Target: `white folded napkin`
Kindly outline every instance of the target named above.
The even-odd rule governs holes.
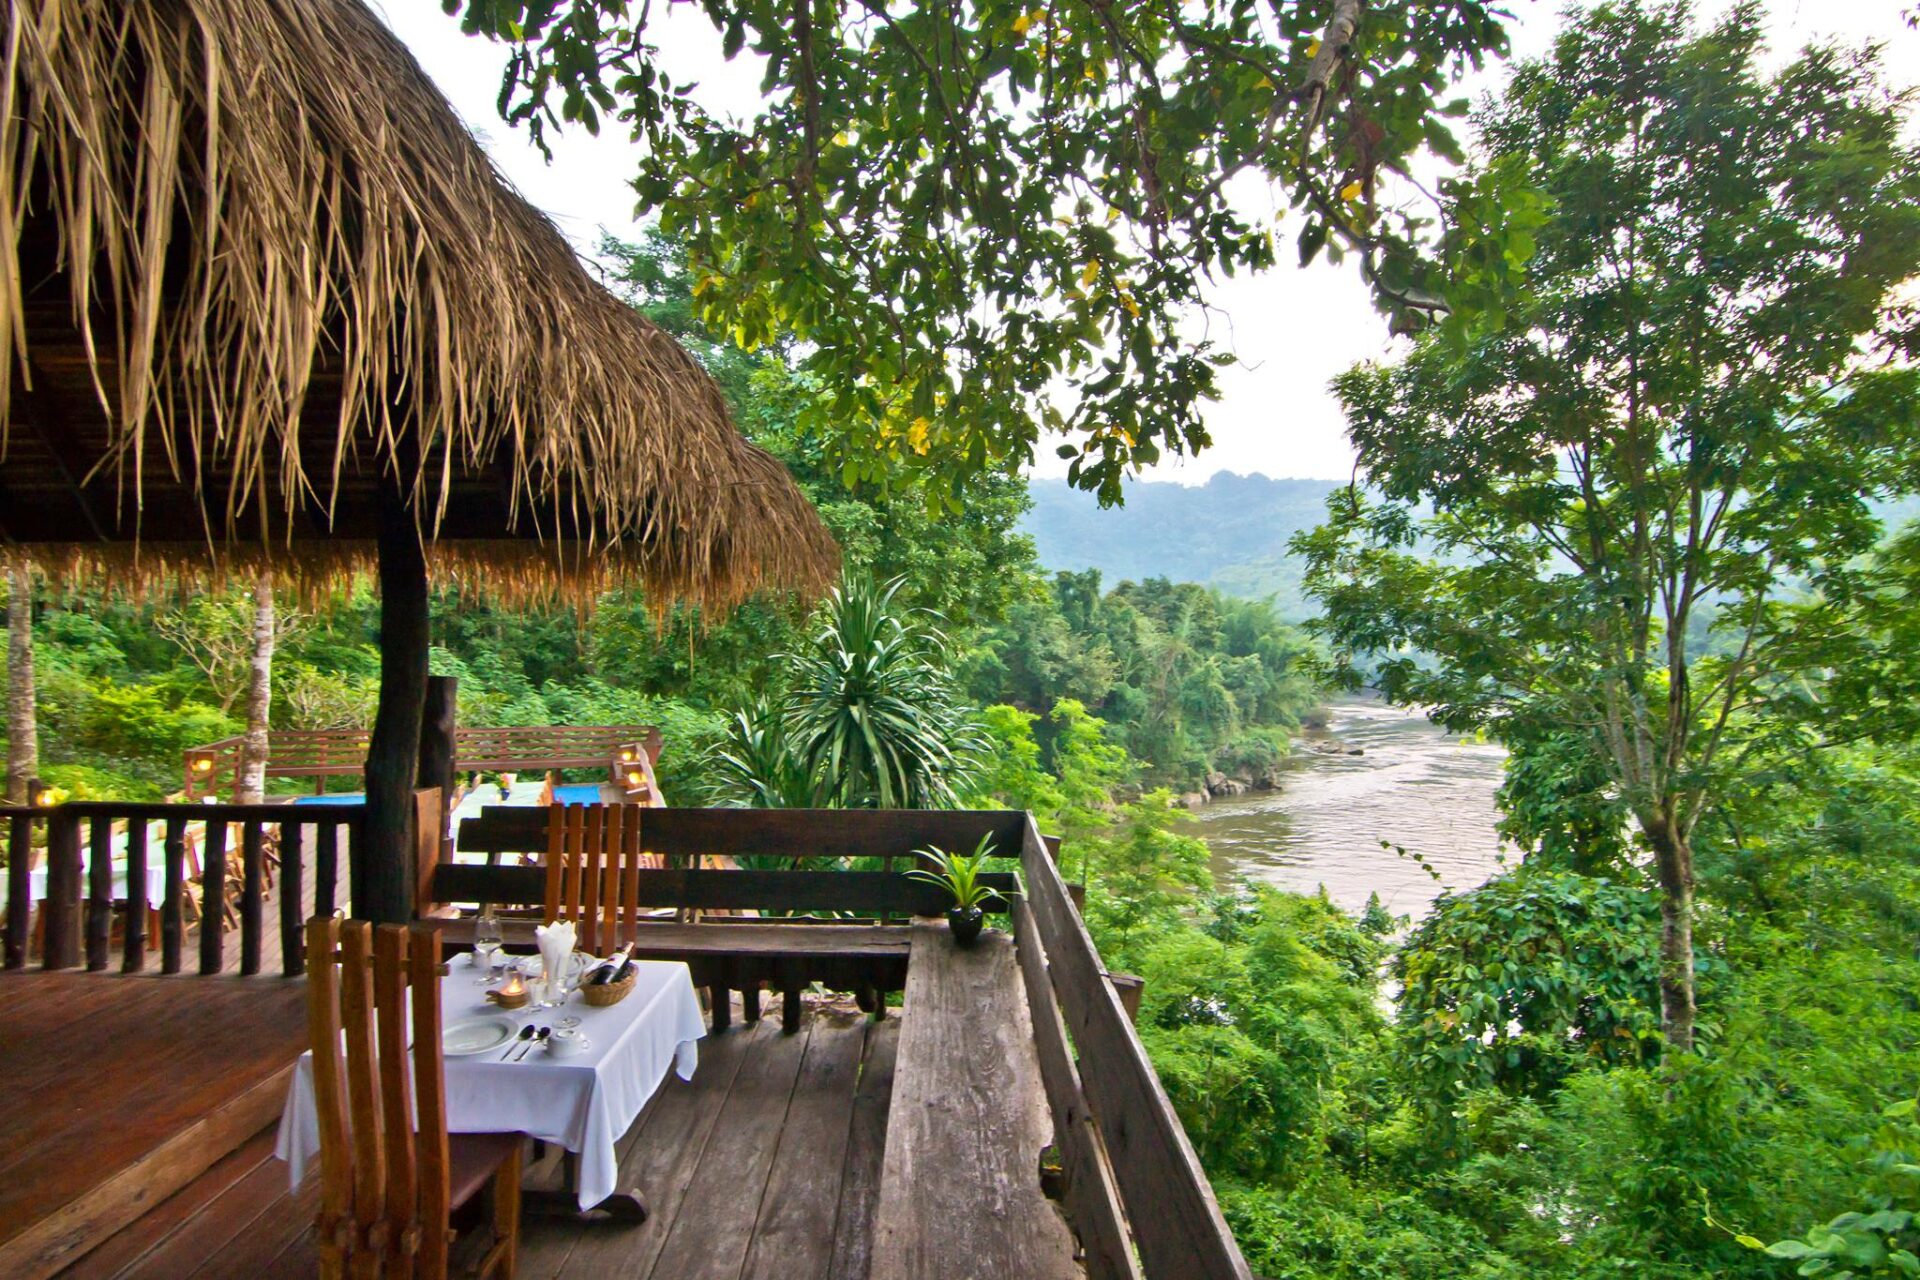
[[[545,999],[551,1001],[559,998],[563,988],[562,983],[575,946],[576,930],[573,922],[559,922],[536,927],[537,948],[541,958],[545,985]]]

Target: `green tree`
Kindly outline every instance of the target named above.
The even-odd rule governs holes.
[[[717,109],[650,44],[652,8],[622,0],[445,0],[465,28],[510,45],[502,112],[540,137],[563,122],[595,130],[610,115],[635,138],[639,203],[685,239],[695,264],[697,313],[746,350],[795,336],[808,344],[802,364],[825,394],[807,410],[849,479],[885,480],[906,469],[947,481],[1031,456],[1043,429],[1066,434],[1076,480],[1116,501],[1125,468],[1209,443],[1200,413],[1228,356],[1188,332],[1210,275],[1272,267],[1280,221],[1223,196],[1229,182],[1264,182],[1275,201],[1301,210],[1286,223],[1305,261],[1325,250],[1353,249],[1382,304],[1410,325],[1436,308],[1423,251],[1436,227],[1429,208],[1382,196],[1379,180],[1423,151],[1459,156],[1447,122],[1467,105],[1446,98],[1449,75],[1505,48],[1498,8],[1482,0],[1311,0],[1283,5],[1194,5],[1148,0],[1092,5],[834,3],[822,0],[787,6],[701,0],[729,58],[751,49],[763,103],[746,122]]]
[[[1481,175],[1523,176],[1543,193],[1525,278],[1504,306],[1457,313],[1393,367],[1359,367],[1336,381],[1364,471],[1386,505],[1338,493],[1328,527],[1301,540],[1343,681],[1358,682],[1357,656],[1385,654],[1376,678],[1393,701],[1429,703],[1450,727],[1494,726],[1548,709],[1586,737],[1654,861],[1662,910],[1662,1028],[1675,1047],[1692,1046],[1696,1012],[1694,944],[1695,836],[1764,727],[1767,699],[1848,653],[1807,640],[1842,638],[1821,613],[1786,602],[1796,587],[1823,601],[1856,601],[1862,558],[1882,536],[1867,501],[1920,486],[1919,384],[1912,362],[1920,331],[1892,291],[1920,270],[1920,166],[1903,139],[1904,101],[1882,88],[1875,51],[1813,47],[1771,75],[1760,70],[1760,11],[1749,3],[1695,34],[1682,7],[1605,3],[1576,18],[1546,59],[1522,67],[1484,121]],[[1705,653],[1688,646],[1699,614],[1712,609]],[[1416,533],[1431,539],[1440,560],[1413,553]]]

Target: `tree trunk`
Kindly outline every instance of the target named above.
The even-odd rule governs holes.
[[[234,797],[236,803],[257,804],[264,799],[265,773],[269,751],[269,723],[272,688],[272,663],[275,646],[275,608],[271,573],[264,571],[255,579],[250,678],[248,692],[246,728],[241,750]]]
[[[11,804],[27,804],[29,784],[38,771],[36,698],[31,637],[32,607],[32,574],[30,566],[20,559],[9,563],[8,652],[8,750],[5,800]]]
[[[1654,853],[1661,894],[1662,931],[1660,953],[1660,983],[1663,1032],[1669,1046],[1684,1053],[1693,1049],[1696,1012],[1692,915],[1694,881],[1691,850],[1687,841],[1676,834],[1671,818],[1642,823]]]
[[[367,817],[352,866],[354,915],[384,923],[403,923],[411,919],[415,853],[413,794],[418,766],[429,657],[429,592],[421,535],[409,505],[396,489],[382,486],[378,544],[378,577],[380,600],[381,689],[365,767]]]

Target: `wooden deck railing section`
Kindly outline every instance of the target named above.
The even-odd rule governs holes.
[[[1044,1085],[1054,1114],[1056,1141],[1063,1155],[1065,1207],[1086,1252],[1090,1278],[1182,1276],[1221,1280],[1249,1280],[1250,1273],[1215,1201],[1208,1180],[1062,879],[1054,859],[1029,818],[1019,848],[1024,896],[1013,904],[1014,925]]]
[[[6,916],[3,965],[7,970],[25,967],[31,940],[31,879],[35,858],[34,845],[45,822],[46,812],[35,802],[24,806],[0,805],[0,831],[7,843]]]
[[[302,926],[307,913],[331,914],[340,904],[342,858],[349,855],[363,814],[363,805],[222,805],[73,801],[27,815],[4,809],[13,835],[9,854],[5,967],[24,968],[35,915],[40,918],[44,967],[72,968],[84,962],[89,971],[111,966],[114,918],[121,917],[121,969],[141,973],[149,966],[149,910],[157,912],[162,973],[180,973],[197,888],[200,918],[198,972],[211,975],[224,971],[229,882],[237,879],[238,971],[245,976],[261,972],[265,948],[269,860],[277,860],[278,929],[282,972],[292,975],[304,972]],[[46,822],[46,899],[37,909],[32,901],[27,844],[17,834],[35,819]],[[162,878],[157,902],[148,901],[149,872],[157,866]]]
[[[1087,1274],[1094,1279],[1176,1276],[1247,1280],[1250,1274],[1215,1201],[1209,1183],[1131,1022],[1119,988],[1106,971],[1048,845],[1027,814],[1011,812],[839,811],[753,811],[668,808],[645,811],[639,844],[667,865],[638,872],[641,904],[694,911],[765,910],[836,913],[881,919],[941,912],[942,892],[902,874],[916,848],[970,850],[988,833],[1000,852],[1018,857],[1024,894],[1014,901],[1011,915],[1042,1079],[1064,1163],[1063,1205],[1085,1251]],[[452,863],[435,868],[432,896],[442,901],[539,904],[546,889],[542,867]],[[464,825],[457,847],[496,860],[501,853],[539,853],[546,843],[546,815],[539,809],[495,808]],[[700,865],[715,855],[780,857],[788,869],[714,869]],[[717,954],[743,924],[718,922],[675,933],[706,931]],[[880,870],[851,870],[844,864],[873,859]]]
[[[576,768],[607,768],[612,783],[626,791],[642,790],[663,747],[658,728],[632,725],[550,726],[464,727],[455,728],[454,770],[490,772]],[[268,777],[297,778],[359,777],[364,768],[370,734],[362,730],[278,730],[269,735]],[[242,737],[231,737],[183,752],[184,791],[188,799],[231,793],[239,765]],[[637,781],[629,776],[636,771],[643,775]]]

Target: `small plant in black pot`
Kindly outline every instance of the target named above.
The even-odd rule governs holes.
[[[970,947],[981,933],[985,922],[984,905],[991,901],[1007,906],[1002,894],[979,880],[986,861],[992,851],[992,836],[983,836],[973,854],[950,853],[935,847],[915,851],[917,856],[927,860],[929,866],[908,870],[907,876],[938,886],[952,896],[953,904],[945,911],[956,945]]]

